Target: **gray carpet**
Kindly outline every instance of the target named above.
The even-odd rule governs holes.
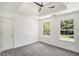
[[[4,51],[1,53],[0,52],[0,56],[79,56],[79,54],[68,50],[63,49],[53,46],[39,42],[36,43],[24,46],[17,48]]]

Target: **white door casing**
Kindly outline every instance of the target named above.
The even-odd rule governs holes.
[[[2,49],[2,40],[1,42],[2,36],[2,21],[0,19],[0,53]]]
[[[2,21],[3,19],[2,24],[2,34],[3,32],[2,39],[2,50],[5,50],[13,48],[13,42],[14,44],[13,39],[13,20],[8,18],[3,18]]]

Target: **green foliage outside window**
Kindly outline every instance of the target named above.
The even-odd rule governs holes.
[[[74,27],[74,24],[73,19],[69,19],[71,20],[65,20],[61,21],[61,29],[72,29],[73,31]]]
[[[43,25],[43,35],[50,35],[50,22],[44,22]]]
[[[70,19],[68,20],[62,20],[61,23],[61,36],[64,38],[74,38],[74,19]]]

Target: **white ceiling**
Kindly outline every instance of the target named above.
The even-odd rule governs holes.
[[[62,14],[71,12],[78,11],[79,11],[79,2],[61,2],[65,5],[66,5],[68,9],[64,11],[57,13],[55,14],[59,14],[57,15]]]
[[[0,2],[0,16],[3,17],[3,16],[6,17],[13,17],[14,14],[14,17],[19,8],[23,3],[24,2],[18,2],[20,3],[16,2]]]
[[[55,8],[42,8],[41,13],[40,11],[40,16],[49,15],[47,14],[51,14],[54,13],[52,14],[56,13],[67,10],[67,9],[66,5],[63,4],[58,2],[54,2],[47,5],[50,6],[48,7],[55,6]]]
[[[16,2],[12,3],[14,2],[0,2],[0,11],[4,11],[9,12],[16,11],[22,4],[22,2],[18,2],[20,3]]]
[[[39,11],[38,13],[39,6],[36,5],[32,2],[24,2],[20,7],[18,10],[18,11],[28,14],[33,14],[38,15]],[[28,13],[29,12],[31,13]]]
[[[52,9],[46,8],[42,8],[41,12],[40,13],[38,12],[39,8],[39,6],[38,6],[32,2],[27,2],[29,3],[24,3],[19,10],[25,13],[27,13],[27,9],[33,13],[36,14],[40,14],[40,16],[50,15],[51,14],[59,14],[71,12],[79,10],[79,9],[78,5],[79,7],[79,2],[53,2],[47,6],[50,6],[55,5],[57,7],[53,9],[51,8]],[[50,3],[48,2],[44,2],[44,5]],[[37,2],[40,3],[42,2]]]
[[[22,12],[28,14],[38,15],[39,14],[38,9],[39,11],[39,6],[36,5],[32,2],[0,2],[0,12],[5,12],[10,13],[8,12],[12,13],[11,12],[13,13],[17,11]],[[59,14],[66,13],[79,10],[79,2],[53,2],[47,6],[51,6],[53,5],[57,6],[54,8],[48,9],[50,8],[42,8],[41,13],[40,11],[40,16],[43,16],[51,14]],[[44,4],[48,4],[50,2],[44,2]],[[40,3],[40,2],[39,1],[39,3]],[[29,12],[30,12],[30,13],[29,14]]]

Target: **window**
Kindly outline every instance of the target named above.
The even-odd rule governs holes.
[[[49,36],[50,34],[50,22],[43,22],[43,35]]]
[[[60,32],[61,36],[61,40],[63,40],[73,42],[74,40],[74,19],[71,19],[67,20],[61,20],[61,24],[60,22],[61,27],[60,30],[61,28]]]

